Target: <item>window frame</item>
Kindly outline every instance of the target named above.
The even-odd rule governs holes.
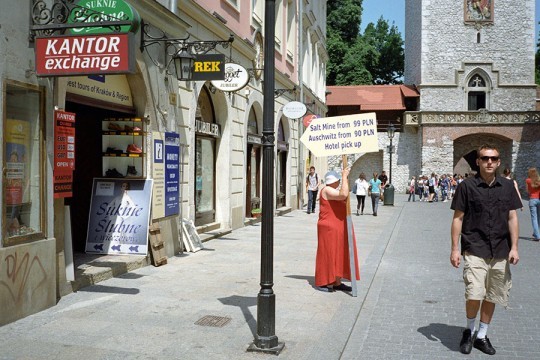
[[[3,159],[2,166],[3,170],[2,179],[2,246],[6,247],[16,245],[42,240],[46,238],[47,230],[47,196],[46,198],[48,180],[47,182],[45,163],[46,155],[46,120],[45,116],[46,98],[46,90],[44,86],[25,83],[16,80],[4,79],[2,86],[2,107],[3,113],[2,117],[3,145]],[[39,139],[36,140],[39,145],[39,176],[40,188],[39,193],[40,197],[39,210],[39,215],[40,229],[34,233],[14,236],[8,236],[7,228],[8,224],[7,209],[7,196],[4,185],[7,158],[6,153],[7,149],[5,136],[7,128],[8,90],[9,87],[18,88],[35,92],[38,94],[39,104],[38,112],[39,116],[38,133]]]

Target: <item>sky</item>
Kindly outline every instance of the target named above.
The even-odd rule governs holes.
[[[361,24],[361,32],[363,32],[367,24],[371,22],[375,23],[382,15],[385,20],[389,20],[390,25],[394,20],[403,38],[405,34],[404,16],[405,18],[405,0],[363,0],[362,4],[363,10]],[[538,35],[540,30],[540,26],[538,24],[540,20],[540,0],[536,0],[536,6],[535,16],[536,22],[536,28],[535,32],[537,41],[538,43]]]

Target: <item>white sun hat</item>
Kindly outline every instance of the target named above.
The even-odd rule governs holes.
[[[329,171],[325,176],[325,181],[326,185],[332,184],[338,181],[340,181],[340,177],[338,173],[334,171]]]

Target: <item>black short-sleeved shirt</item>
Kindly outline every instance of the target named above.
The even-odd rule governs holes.
[[[480,175],[468,178],[458,185],[455,195],[452,200],[451,209],[464,212],[464,216],[461,234],[461,251],[483,258],[506,258],[510,252],[511,242],[508,223],[509,211],[523,207],[512,180],[497,176],[495,181],[491,187],[483,181]]]
[[[382,184],[386,184],[387,180],[388,182],[388,177],[385,175],[381,175],[377,178],[381,181]]]

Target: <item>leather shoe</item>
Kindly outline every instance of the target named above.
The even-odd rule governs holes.
[[[338,290],[345,291],[349,292],[352,291],[352,287],[346,285],[342,283],[336,286],[335,284],[333,287],[334,290]]]
[[[488,338],[486,337],[484,338],[478,338],[474,340],[474,348],[475,348],[481,351],[486,354],[491,355],[495,355],[496,351],[491,344]]]
[[[470,329],[467,329],[463,331],[463,333],[462,338],[460,344],[460,349],[461,353],[466,354],[470,354],[473,346],[473,338],[472,333]]]

